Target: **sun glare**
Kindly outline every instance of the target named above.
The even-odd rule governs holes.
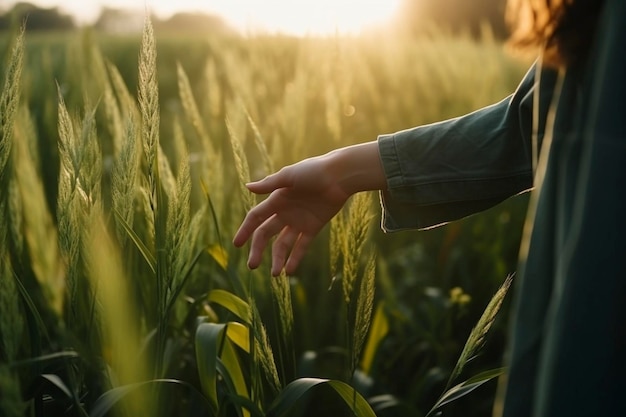
[[[385,24],[395,12],[400,0],[369,1],[341,0],[34,0],[33,3],[46,7],[58,7],[65,12],[73,14],[82,23],[96,20],[101,7],[120,8],[128,8],[141,11],[147,8],[161,18],[165,18],[178,11],[213,13],[219,15],[232,25],[246,32],[274,32],[301,35],[311,34],[354,33],[371,26]]]
[[[243,30],[279,32],[302,35],[309,34],[329,34],[337,31],[343,33],[354,33],[373,25],[382,24],[392,16],[398,5],[399,0],[373,1],[333,0],[267,0],[263,1],[247,0],[223,0],[205,3],[209,6]]]

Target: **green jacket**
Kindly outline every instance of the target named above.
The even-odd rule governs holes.
[[[432,227],[484,210],[513,195],[533,189],[522,247],[507,360],[508,372],[498,412],[506,417],[605,416],[626,416],[626,400],[622,399],[626,377],[626,108],[626,0],[606,0],[594,46],[587,61],[560,73],[533,65],[514,94],[501,102],[462,117],[379,137],[379,147],[389,189],[381,193],[383,209],[382,228],[387,231]]]

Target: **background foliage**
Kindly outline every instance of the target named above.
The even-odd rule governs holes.
[[[299,398],[290,415],[368,415],[342,383],[353,385],[379,415],[425,415],[443,393],[470,331],[508,274],[514,273],[526,197],[513,198],[493,210],[431,231],[381,234],[376,197],[358,201],[319,237],[296,275],[271,282],[267,265],[252,273],[245,268],[245,251],[235,250],[229,242],[253,197],[239,191],[242,180],[258,178],[283,165],[345,145],[373,139],[382,134],[463,114],[511,94],[526,68],[506,55],[501,44],[488,34],[480,39],[434,32],[418,37],[403,34],[379,33],[357,37],[297,38],[258,35],[244,39],[229,32],[207,37],[156,32],[144,31],[143,36],[116,36],[85,30],[79,35],[25,33],[22,61],[14,57],[15,31],[0,39],[4,63],[23,62],[23,67],[2,66],[3,96],[15,109],[2,108],[4,143],[13,143],[2,179],[3,240],[0,301],[0,409],[8,415],[103,415],[115,396],[134,399],[115,409],[122,414],[170,415],[193,411],[199,415],[278,415]],[[507,311],[506,302],[481,354],[465,366],[464,377],[501,366]],[[495,385],[493,381],[470,396],[443,408],[445,415],[485,415],[491,407]],[[373,312],[373,323],[362,322],[368,310]],[[298,377],[331,379],[327,383]]]

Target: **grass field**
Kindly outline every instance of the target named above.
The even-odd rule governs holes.
[[[515,267],[526,200],[520,196],[482,214],[430,231],[383,235],[379,230],[377,195],[359,194],[320,236],[295,276],[271,279],[268,264],[253,272],[244,267],[247,254],[229,244],[236,228],[255,199],[241,184],[287,164],[340,146],[371,140],[382,134],[459,115],[504,98],[514,90],[526,67],[506,54],[501,44],[486,36],[481,41],[438,35],[416,39],[381,34],[359,37],[293,38],[272,36],[201,38],[155,35],[148,21],[142,35],[117,37],[84,31],[78,35],[14,33],[0,36],[2,87],[0,116],[0,414],[4,416],[45,415],[81,416],[128,415],[278,416],[349,415],[368,416],[425,415],[441,404],[449,415],[479,416],[491,407],[506,334],[507,303],[492,326]],[[485,383],[484,387],[448,404],[443,393],[454,385],[470,380],[456,391],[464,394]],[[491,328],[487,344],[480,332]]]

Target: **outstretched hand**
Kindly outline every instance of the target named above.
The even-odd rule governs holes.
[[[248,266],[253,269],[260,265],[263,252],[272,238],[276,236],[272,246],[272,262],[271,273],[275,276],[279,275],[284,267],[286,274],[292,274],[303,257],[310,243],[318,233],[340,210],[351,194],[335,181],[328,167],[326,156],[321,156],[304,160],[296,164],[285,167],[276,173],[268,176],[261,180],[246,185],[251,192],[258,194],[270,194],[267,198],[248,212],[233,240],[235,246],[240,247],[251,239]]]
[[[258,194],[270,194],[267,198],[249,211],[245,217],[233,240],[235,246],[240,247],[251,239],[248,266],[253,269],[260,265],[263,252],[273,237],[271,274],[277,276],[284,269],[287,274],[293,274],[313,239],[319,232],[341,209],[351,195],[361,191],[382,189],[387,186],[377,142],[373,141],[338,149],[321,156],[310,158],[283,168],[279,171],[260,180],[246,185],[251,192]]]

